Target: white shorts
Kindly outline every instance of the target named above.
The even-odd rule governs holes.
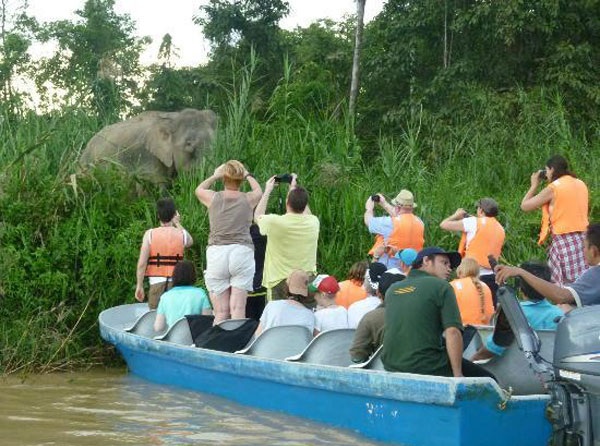
[[[238,244],[233,244],[229,245],[216,245],[208,246],[206,251],[207,267],[204,273],[205,284],[209,292],[216,295],[222,294],[226,290],[231,287],[249,291],[253,291],[253,279],[255,271],[254,253],[253,249],[247,246]]]

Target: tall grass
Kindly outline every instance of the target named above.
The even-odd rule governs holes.
[[[372,240],[363,223],[364,203],[372,193],[381,192],[391,199],[402,187],[414,191],[418,205],[417,212],[425,222],[427,243],[455,249],[459,238],[438,228],[439,222],[460,206],[472,211],[475,200],[486,195],[497,199],[501,207],[500,219],[508,231],[504,259],[513,263],[534,257],[544,258],[544,251],[535,245],[539,213],[523,214],[518,205],[529,184],[529,177],[554,152],[566,153],[575,170],[591,189],[592,220],[600,220],[599,199],[600,144],[597,139],[572,132],[560,97],[545,91],[521,92],[511,98],[488,96],[489,107],[477,109],[478,119],[448,121],[422,109],[399,135],[379,138],[374,146],[366,146],[349,131],[347,116],[333,118],[324,114],[305,117],[287,104],[284,111],[271,106],[266,116],[253,114],[252,77],[246,73],[234,85],[213,152],[192,170],[177,177],[170,191],[179,206],[183,224],[196,240],[188,255],[202,271],[209,223],[206,212],[193,195],[194,188],[226,159],[241,159],[263,184],[273,174],[295,172],[310,192],[310,208],[321,220],[318,260],[320,270],[343,278],[352,262],[365,258]],[[141,196],[134,180],[115,170],[100,170],[73,178],[79,152],[101,124],[76,110],[67,110],[47,116],[27,115],[18,123],[0,118],[0,135],[4,143],[0,159],[0,262],[0,352],[0,373],[62,369],[110,360],[97,334],[96,316],[104,308],[133,301],[137,255],[143,231],[156,224],[154,205],[161,191],[149,186]],[[279,186],[268,205],[271,212],[281,212],[286,186]],[[277,93],[279,98],[286,86],[285,77]]]

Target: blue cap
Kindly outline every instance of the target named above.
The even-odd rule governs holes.
[[[417,256],[417,251],[411,248],[407,248],[397,252],[394,257],[397,259],[401,260],[405,265],[410,266],[412,265]]]

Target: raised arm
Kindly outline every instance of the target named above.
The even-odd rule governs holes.
[[[257,223],[258,218],[266,213],[267,206],[270,195],[274,189],[275,183],[275,176],[272,176],[266,183],[264,192],[257,205],[254,214],[254,219]]]
[[[212,175],[199,184],[195,190],[195,194],[199,201],[207,207],[209,207],[212,202],[215,192],[209,188],[215,183],[215,182],[223,178],[223,164],[222,166],[217,167]]]
[[[521,204],[521,209],[526,212],[532,211],[541,208],[545,203],[550,203],[553,197],[553,193],[550,187],[545,188],[536,195],[536,192],[540,183],[539,172],[535,171],[531,176],[530,180],[531,184],[529,189],[523,198]]]
[[[460,208],[455,211],[456,212],[445,219],[440,223],[440,228],[445,230],[450,231],[464,232],[464,227],[463,220],[467,214],[465,210]]]
[[[263,193],[262,194],[262,189],[260,185],[257,181],[251,174],[246,171],[244,177],[248,182],[252,190],[247,195],[250,204],[252,208],[255,208],[262,197]]]

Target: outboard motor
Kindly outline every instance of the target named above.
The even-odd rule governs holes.
[[[546,414],[553,426],[551,445],[580,446],[600,446],[600,305],[576,309],[566,315],[558,324],[552,364],[539,356],[540,342],[536,333],[529,325],[515,296],[514,291],[507,287],[501,287],[497,293],[501,308],[498,319],[506,318],[521,349],[533,368],[545,382],[551,398],[548,404]]]

